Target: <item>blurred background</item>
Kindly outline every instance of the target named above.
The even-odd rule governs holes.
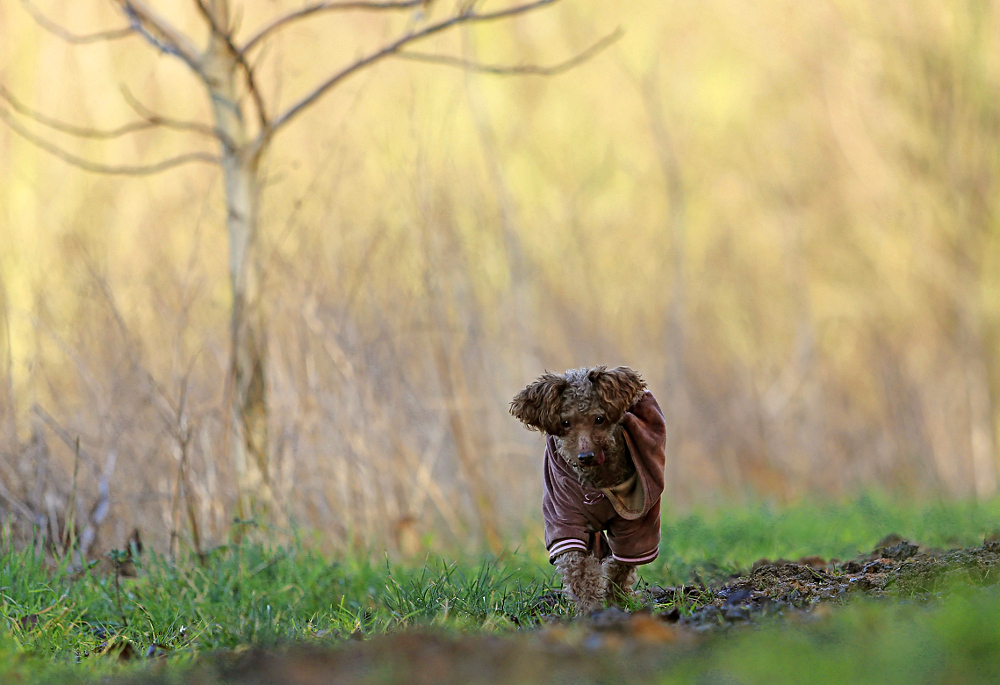
[[[988,498],[997,491],[1000,289],[1000,12],[992,2],[652,0],[619,3],[567,0],[506,23],[455,30],[418,47],[493,64],[557,64],[620,26],[622,39],[585,63],[559,76],[494,76],[393,59],[348,79],[277,138],[266,160],[260,243],[270,359],[267,374],[276,527],[316,530],[325,549],[476,549],[490,527],[516,547],[539,520],[542,440],[506,414],[510,397],[544,370],[625,363],[641,371],[666,412],[670,433],[665,500],[669,511],[747,498],[782,501],[881,490],[916,498]],[[227,540],[237,494],[226,441],[230,295],[221,173],[209,165],[190,165],[149,177],[98,176],[72,167],[0,125],[0,511],[26,536],[58,538],[67,518],[98,520],[96,548],[120,547],[135,527],[160,551],[196,535],[202,548]],[[172,118],[211,121],[204,90],[178,59],[154,52],[142,39],[72,46],[40,28],[18,0],[0,2],[0,83],[38,112],[83,126],[112,128],[135,118],[120,88]],[[259,57],[260,86],[272,98],[290,104],[320,78],[406,29],[408,15],[335,15],[295,23]],[[158,130],[105,141],[46,135],[83,158],[110,164],[147,162],[207,145],[192,133]],[[38,8],[78,34],[123,25],[111,2],[47,0]],[[239,2],[246,32],[297,3],[283,0]],[[165,1],[156,6],[197,37],[205,35],[193,7]],[[191,473],[179,490],[182,454]]]

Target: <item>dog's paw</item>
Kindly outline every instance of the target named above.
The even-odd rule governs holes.
[[[618,606],[625,606],[636,597],[634,588],[638,579],[636,567],[610,558],[603,563],[604,596],[607,601]]]

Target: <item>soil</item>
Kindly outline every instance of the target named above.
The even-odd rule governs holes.
[[[614,607],[572,621],[550,614],[554,596],[539,597],[539,624],[508,635],[460,635],[417,630],[349,642],[334,649],[298,647],[283,651],[252,650],[239,655],[221,655],[201,662],[185,681],[197,685],[310,685],[322,683],[404,683],[446,685],[463,683],[607,683],[642,682],[706,640],[707,635],[774,620],[821,620],[836,606],[858,596],[932,601],[958,585],[988,586],[1000,582],[1000,541],[986,541],[981,547],[946,551],[924,548],[896,536],[888,536],[870,553],[845,562],[809,557],[796,560],[757,561],[749,572],[717,583],[674,587],[649,587],[643,592],[646,608],[633,614]],[[155,683],[148,673],[139,683]]]
[[[946,551],[924,548],[894,535],[886,538],[870,553],[845,562],[808,557],[797,560],[758,560],[747,575],[735,577],[717,587],[702,586],[671,588],[650,588],[648,592],[653,614],[669,622],[701,632],[753,621],[768,615],[785,615],[791,612],[810,612],[825,604],[845,601],[853,594],[875,597],[895,596],[927,601],[940,597],[943,590],[958,584],[985,586],[1000,583],[1000,541],[987,541],[981,547]],[[656,608],[668,604],[673,605],[663,612]]]

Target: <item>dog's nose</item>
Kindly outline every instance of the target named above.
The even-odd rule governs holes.
[[[582,466],[588,466],[594,461],[595,455],[593,451],[589,451],[585,452],[578,453],[578,460]]]

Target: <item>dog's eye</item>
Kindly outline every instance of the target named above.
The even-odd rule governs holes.
[[[603,424],[605,420],[605,417],[601,416],[597,416],[595,419],[595,423],[598,425]]]
[[[563,428],[569,428],[570,426],[570,421],[565,419],[563,420],[562,420],[561,424]]]

